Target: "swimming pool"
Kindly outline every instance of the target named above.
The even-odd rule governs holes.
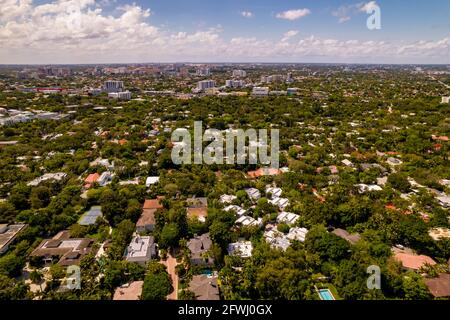
[[[332,294],[329,289],[320,289],[319,291],[319,295],[322,301],[323,300],[335,300],[334,296]]]

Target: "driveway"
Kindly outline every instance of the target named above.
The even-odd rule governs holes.
[[[171,254],[173,253],[171,251],[167,256],[167,260],[160,262],[162,263],[167,267],[167,271],[169,274],[172,280],[172,284],[174,289],[172,293],[167,296],[168,301],[169,300],[177,300],[178,286],[178,280],[179,280],[178,276],[175,271],[175,269],[178,264],[175,257]]]

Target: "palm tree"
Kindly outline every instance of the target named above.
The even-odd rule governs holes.
[[[35,270],[32,271],[29,276],[31,281],[35,284],[39,284],[40,290],[41,292],[42,290],[42,283],[43,277],[42,273],[35,269]]]

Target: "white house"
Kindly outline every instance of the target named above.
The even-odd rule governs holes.
[[[241,216],[245,214],[246,212],[246,210],[236,205],[229,205],[223,209],[224,211],[229,212],[230,210],[235,212],[237,216]]]
[[[277,221],[278,223],[293,224],[300,218],[300,216],[296,214],[288,212],[281,212],[277,217]]]
[[[289,206],[289,200],[287,198],[283,198],[275,197],[270,200],[268,200],[268,202],[279,207],[282,211],[283,210],[288,206]]]
[[[252,243],[249,241],[238,241],[240,242],[230,243],[228,246],[228,252],[230,255],[234,255],[239,256],[243,258],[251,257],[253,248]]]
[[[139,264],[145,265],[146,262],[150,261],[152,257],[156,256],[156,247],[154,242],[154,238],[151,236],[142,236],[136,235],[138,236],[134,236],[126,250],[126,260],[131,262],[135,262]]]
[[[233,195],[229,195],[223,194],[225,195],[221,195],[219,201],[221,203],[230,203],[236,199],[237,197]]]
[[[261,195],[259,190],[255,188],[249,188],[245,190],[251,200],[256,201],[260,199]]]
[[[146,178],[146,187],[150,187],[150,185],[153,185],[158,183],[160,179],[158,176],[150,176]]]
[[[272,199],[273,198],[276,197],[280,197],[282,193],[282,189],[280,188],[272,187],[268,186],[267,188],[266,186],[266,194],[271,194]]]

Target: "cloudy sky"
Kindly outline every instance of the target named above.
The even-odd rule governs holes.
[[[370,63],[450,63],[450,0],[442,0],[286,0],[80,0],[0,0],[0,64],[27,63],[113,63],[136,62],[344,62]],[[368,30],[366,22],[369,16],[367,12],[377,6],[381,9],[381,30]]]

